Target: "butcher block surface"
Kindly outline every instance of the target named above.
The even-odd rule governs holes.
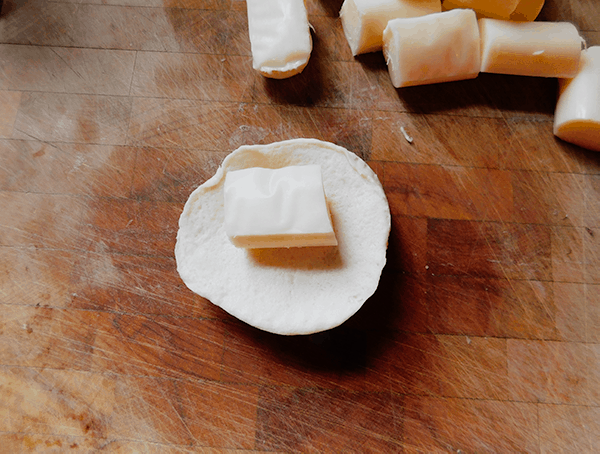
[[[591,453],[600,450],[600,155],[560,141],[551,134],[557,84],[555,79],[484,74],[472,80],[394,90],[381,52],[352,57],[339,21],[340,0],[307,0],[314,50],[304,73],[287,80],[266,80],[252,69],[244,0],[5,0],[0,15],[0,452],[228,453],[232,452]],[[176,270],[174,250],[179,218],[188,195],[215,172],[226,155],[243,144],[266,143],[307,136],[336,143],[364,158],[380,178],[391,206],[392,224],[386,264],[377,291],[349,321],[330,331],[306,336],[281,337],[249,327],[185,287]],[[600,3],[595,0],[547,0],[538,20],[573,22],[590,45],[600,45]]]

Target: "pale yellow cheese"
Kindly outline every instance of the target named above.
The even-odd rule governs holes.
[[[320,165],[306,165],[304,166],[289,166],[277,169],[253,168],[232,171],[226,174],[224,191],[225,225],[227,234],[234,245],[245,248],[304,247],[309,246],[335,246],[337,243],[324,192]]]
[[[247,8],[249,35],[253,60],[253,67],[266,77],[279,79],[293,76],[301,72],[307,64],[312,50],[312,39],[304,0],[246,0]]]
[[[577,71],[581,52],[582,40],[577,29],[573,24],[565,22],[519,22],[484,18],[479,20],[479,25],[481,37],[481,72],[529,76],[548,77],[573,77]]]
[[[423,17],[396,19],[390,21],[383,33],[383,50],[392,82],[395,88],[476,78],[480,69],[480,49],[479,30],[475,13],[468,9],[455,9],[455,10],[432,14]]]
[[[554,135],[566,141],[594,151],[600,151],[600,46],[593,46],[581,52],[580,66],[577,73],[572,79],[559,79],[559,94],[554,117]]]
[[[340,11],[340,16],[345,36],[354,55],[382,50],[382,34],[389,20],[397,18],[417,17],[441,11],[441,0],[345,0]]]

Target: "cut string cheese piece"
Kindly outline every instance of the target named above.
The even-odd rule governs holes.
[[[442,5],[444,10],[458,9],[473,9],[479,17],[483,17],[501,19],[521,21],[533,21],[539,14],[544,4],[544,0],[443,0]]]
[[[517,22],[493,19],[480,19],[479,24],[481,39],[481,72],[528,76],[568,78],[574,76],[578,68],[581,51],[582,40],[577,29],[573,24],[565,22]]]
[[[333,246],[337,244],[324,192],[320,165],[306,165],[304,166],[290,166],[278,169],[252,168],[228,172],[226,176],[224,189],[225,227],[227,234],[234,245],[245,248],[261,248],[323,246]]]
[[[556,136],[566,141],[591,150],[600,151],[600,46],[594,46],[582,51],[579,70],[573,79],[559,79],[559,95],[555,111],[553,131]]]
[[[301,72],[307,64],[312,50],[312,41],[306,8],[303,0],[247,0],[248,25],[253,61],[253,67],[266,77],[279,79],[290,77]]]
[[[476,15],[471,9],[457,9],[450,11],[432,14],[422,17],[395,19],[390,21],[384,31],[383,38],[383,50],[392,82],[395,88],[476,78],[480,69],[480,45],[479,32]]]
[[[389,20],[397,18],[417,17],[441,11],[441,0],[345,0],[341,7],[340,14],[343,30],[353,55],[382,50],[382,34]]]

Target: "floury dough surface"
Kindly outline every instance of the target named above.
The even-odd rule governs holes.
[[[313,139],[296,139],[265,145],[243,146],[227,156],[215,175],[195,190],[186,203],[180,218],[175,252],[178,272],[188,288],[209,300],[237,318],[259,329],[283,335],[316,333],[338,326],[352,316],[376,290],[385,262],[391,220],[388,203],[378,178],[368,165],[354,154],[334,144]],[[228,171],[254,167],[276,168],[308,164],[321,164],[324,185],[339,246],[248,250],[236,247],[231,243],[225,231],[223,193],[225,175]]]

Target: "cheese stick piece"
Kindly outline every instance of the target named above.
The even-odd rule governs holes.
[[[519,21],[534,21],[540,13],[545,1],[543,0],[521,0],[514,11],[511,14],[509,18],[510,20]]]
[[[481,37],[481,72],[530,76],[567,78],[574,76],[578,69],[582,40],[577,29],[573,24],[565,22],[518,22],[484,18],[479,20],[479,25]]]
[[[479,31],[475,13],[469,9],[456,9],[451,11],[437,13],[415,18],[395,19],[389,22],[383,34],[383,49],[392,83],[396,88],[409,86],[476,78],[480,68],[480,48]]]
[[[582,51],[578,73],[572,79],[559,79],[559,95],[555,111],[553,132],[556,136],[566,141],[591,150],[600,151],[600,46],[594,46]]]
[[[443,0],[442,4],[444,10],[459,9],[472,9],[481,17],[485,17],[501,19],[508,19],[518,5],[520,0]]]
[[[259,71],[265,77],[280,79],[290,77],[301,72],[307,64],[312,50],[312,41],[306,8],[303,0],[247,0],[248,23],[253,61],[253,68]]]
[[[340,16],[344,32],[349,45],[354,56],[360,54],[382,50],[382,34],[389,20],[397,18],[417,17],[432,13],[441,12],[441,0],[345,0],[340,11]]]
[[[333,246],[337,243],[328,209],[324,191],[320,165],[286,166],[279,169],[251,168],[227,172],[224,189],[225,229],[232,243],[236,246],[246,248],[298,247],[313,246]]]

